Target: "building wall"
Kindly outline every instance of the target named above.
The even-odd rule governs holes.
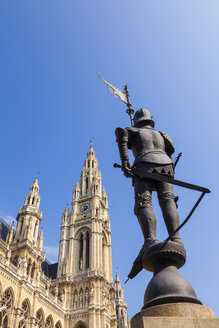
[[[52,265],[45,261],[45,255],[42,251],[43,243],[43,231],[38,231],[42,218],[42,214],[39,209],[40,200],[38,180],[35,179],[25,199],[24,206],[18,211],[16,231],[13,223],[11,227],[4,226],[4,234],[0,235],[0,327],[9,328],[96,328],[129,328],[129,322],[126,311],[127,307],[123,294],[118,275],[114,284],[112,275],[111,234],[110,221],[108,211],[108,199],[102,184],[101,174],[98,168],[98,162],[91,144],[81,174],[80,184],[76,183],[73,193],[72,206],[71,211],[66,207],[62,216],[59,256],[58,263]]]

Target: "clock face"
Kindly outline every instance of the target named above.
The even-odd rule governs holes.
[[[89,204],[87,203],[85,204],[84,204],[80,207],[80,211],[83,213],[87,212],[89,209]]]

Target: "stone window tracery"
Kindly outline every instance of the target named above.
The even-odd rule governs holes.
[[[37,323],[37,327],[42,328],[44,323],[43,317],[44,318],[42,310],[38,310],[36,314]]]
[[[30,308],[27,300],[24,300],[22,304],[22,309],[24,318],[27,319],[29,317],[30,313]]]
[[[2,301],[1,299],[1,304],[2,306],[6,306],[7,309],[12,309],[13,303],[13,296],[12,292],[10,288],[9,288],[5,290],[3,294]]]
[[[53,323],[51,315],[47,317],[46,322],[45,328],[53,328]]]
[[[60,322],[57,322],[55,326],[55,328],[62,328],[62,326]]]

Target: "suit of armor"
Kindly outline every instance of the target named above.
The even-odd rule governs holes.
[[[168,135],[154,129],[154,123],[149,112],[144,109],[137,111],[134,117],[134,128],[117,128],[115,132],[116,136],[122,164],[122,168],[126,177],[131,171],[134,175],[133,182],[135,194],[135,203],[134,212],[138,219],[144,238],[144,244],[136,260],[142,257],[142,254],[148,250],[153,245],[158,242],[156,238],[156,219],[153,210],[151,197],[152,191],[156,191],[158,196],[159,204],[161,208],[164,220],[169,234],[173,233],[179,225],[179,219],[175,199],[173,192],[173,185],[169,183],[146,178],[143,174],[146,172],[162,174],[172,177],[174,176],[174,170],[171,156],[174,152],[174,147],[172,142]],[[128,149],[131,149],[135,159],[132,168],[129,161]],[[173,236],[172,241],[181,242],[178,232]]]

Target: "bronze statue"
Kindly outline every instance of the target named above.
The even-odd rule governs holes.
[[[132,269],[128,276],[132,280],[143,268],[149,271],[153,272],[153,277],[147,286],[144,297],[144,308],[165,303],[180,302],[201,303],[197,298],[196,294],[193,288],[190,284],[177,270],[185,264],[186,256],[186,252],[183,244],[179,236],[179,231],[190,218],[205,194],[210,192],[209,189],[174,179],[174,169],[180,157],[180,153],[173,165],[172,156],[174,152],[174,147],[170,138],[167,134],[154,129],[154,122],[149,111],[145,109],[141,109],[135,112],[134,118],[131,117],[134,113],[129,97],[128,86],[124,85],[124,92],[102,78],[98,72],[99,77],[110,89],[112,94],[120,98],[127,106],[126,112],[130,117],[132,127],[126,128],[117,128],[115,132],[121,159],[122,165],[114,163],[114,167],[120,167],[123,171],[126,177],[132,178],[135,195],[135,201],[134,212],[138,219],[144,238],[144,243],[137,257],[134,262]],[[178,197],[175,197],[173,191],[173,185],[177,185],[182,187],[201,192],[201,195],[183,222],[179,226],[179,218],[177,208],[177,203]],[[158,196],[159,203],[167,229],[169,235],[166,240],[159,242],[156,237],[156,219],[153,210],[151,197],[152,191],[156,191]],[[135,160],[132,167],[129,160],[128,149],[132,150]]]
[[[179,227],[179,218],[176,205],[176,198],[173,193],[173,185],[166,182],[149,179],[145,177],[145,172],[155,173],[165,175],[174,178],[174,171],[173,162],[171,157],[175,150],[172,142],[170,138],[167,134],[154,129],[154,122],[148,110],[144,109],[139,109],[135,114],[133,119],[134,127],[128,128],[117,128],[115,132],[124,174],[129,177],[130,173],[134,174],[133,182],[135,195],[135,203],[134,212],[138,219],[144,238],[144,243],[140,252],[134,263],[133,269],[129,276],[131,278],[133,274],[138,273],[142,268],[141,259],[143,254],[147,252],[154,244],[158,243],[156,236],[156,219],[153,211],[151,197],[152,191],[157,191],[158,198],[167,230],[170,235]],[[182,246],[182,242],[179,236],[179,232],[175,233],[171,240],[176,243]],[[131,149],[135,158],[133,166],[131,167],[128,153],[128,149]]]

